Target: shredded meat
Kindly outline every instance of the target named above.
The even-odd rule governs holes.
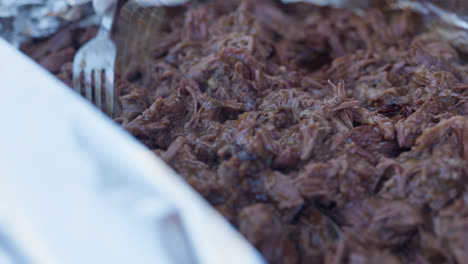
[[[359,15],[354,12],[305,4],[284,4],[271,0],[219,1],[201,4],[187,3],[182,13],[173,17],[154,49],[154,56],[146,61],[132,63],[117,80],[122,111],[115,120],[173,168],[244,235],[262,253],[269,263],[389,263],[468,263],[468,88],[468,71],[459,52],[436,35],[427,32],[418,23],[417,15],[407,10],[387,13],[372,8]],[[70,85],[70,64],[75,50],[89,38],[89,31],[70,28],[45,41],[26,44],[22,50]]]

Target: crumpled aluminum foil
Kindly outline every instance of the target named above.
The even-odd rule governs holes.
[[[329,5],[342,8],[354,8],[357,14],[362,14],[361,10],[368,8],[383,8],[388,10],[409,9],[414,11],[423,15],[425,23],[430,30],[436,33],[441,37],[463,52],[468,53],[468,0],[281,0],[285,3],[300,2],[307,2],[319,5]]]
[[[99,19],[93,12],[90,0],[0,0],[0,35],[13,45],[18,46],[27,39],[34,38],[44,38],[50,36],[68,24],[79,21],[79,26],[87,26],[98,23]],[[281,0],[285,2],[309,2],[321,5],[331,5],[337,7],[355,8],[358,13],[360,9],[371,7],[379,7],[386,6],[395,9],[409,8],[423,14],[428,19],[430,28],[452,43],[456,47],[468,52],[468,1],[464,0]],[[439,26],[441,21],[443,22],[443,26]]]
[[[468,2],[464,2],[459,0],[449,0],[445,1],[437,0],[429,0],[423,1],[419,0],[395,0],[390,3],[390,8],[397,9],[411,9],[423,15],[427,26],[431,31],[436,33],[455,47],[465,53],[468,53]]]
[[[452,25],[460,28],[468,30],[468,11],[461,7],[457,10],[458,6],[445,5],[437,4],[437,1],[433,0],[427,1],[403,0],[395,1],[390,3],[390,7],[397,9],[402,9],[406,8],[411,9],[424,15],[426,19],[430,22],[434,21],[436,19],[442,21],[448,25]],[[464,5],[468,7],[468,3]],[[454,1],[454,5],[457,3]]]
[[[21,43],[30,38],[44,38],[50,36],[63,27],[71,23],[79,21],[84,26],[98,23],[98,19],[94,14],[90,0],[0,0],[0,36],[15,46],[19,46]]]

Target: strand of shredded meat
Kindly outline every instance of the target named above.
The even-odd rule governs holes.
[[[122,112],[116,120],[126,129],[172,167],[225,217],[262,253],[269,263],[389,263],[468,263],[468,78],[468,67],[463,65],[459,52],[433,34],[425,33],[416,14],[406,11],[383,13],[378,10],[369,10],[359,16],[352,11],[302,4],[283,5],[270,0],[230,1],[222,0],[201,4],[188,3],[183,12],[172,18],[167,30],[162,32],[153,56],[128,67],[116,84],[122,92],[120,99]],[[82,42],[69,30],[62,33],[61,41],[51,48],[48,42],[27,44],[23,49],[64,81],[70,83],[70,57]]]

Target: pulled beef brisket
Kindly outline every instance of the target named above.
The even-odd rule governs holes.
[[[117,80],[122,111],[116,121],[171,166],[224,216],[262,253],[269,263],[389,263],[468,263],[468,72],[457,51],[437,36],[423,30],[416,14],[406,11],[386,13],[373,9],[359,15],[351,11],[304,4],[282,5],[275,1],[263,0],[231,1],[212,1],[202,4],[189,3],[182,14],[171,19],[167,29],[160,33],[160,42],[154,49],[153,56],[129,66]],[[64,30],[46,44],[25,46],[24,50],[64,81],[70,83],[69,63],[78,43],[82,44],[86,34]]]
[[[42,40],[32,40],[25,43],[21,46],[21,50],[49,71],[57,76],[61,80],[71,86],[72,75],[71,74],[72,64],[74,56],[77,50],[97,34],[97,27],[91,27],[84,29],[72,26],[63,29],[48,39]]]

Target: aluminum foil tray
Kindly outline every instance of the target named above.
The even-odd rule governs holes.
[[[78,19],[85,25],[98,22],[89,10],[89,0],[70,0],[64,5],[65,0],[0,0],[0,35],[9,40],[10,44],[0,39],[0,77],[1,81],[0,112],[3,116],[0,140],[0,264],[118,263],[228,263],[259,264],[265,262],[254,248],[171,169],[142,145],[78,95],[14,48],[26,39],[33,37],[46,37],[57,31],[60,27]],[[437,27],[433,28],[457,46],[468,51],[467,18],[461,13],[448,12],[430,3],[419,4],[415,1],[400,0],[393,2],[393,8],[412,8],[458,28]],[[368,0],[308,0],[318,4],[331,4],[336,6],[364,8],[375,2]],[[298,0],[283,0],[292,3]],[[37,25],[30,21],[41,21]]]

